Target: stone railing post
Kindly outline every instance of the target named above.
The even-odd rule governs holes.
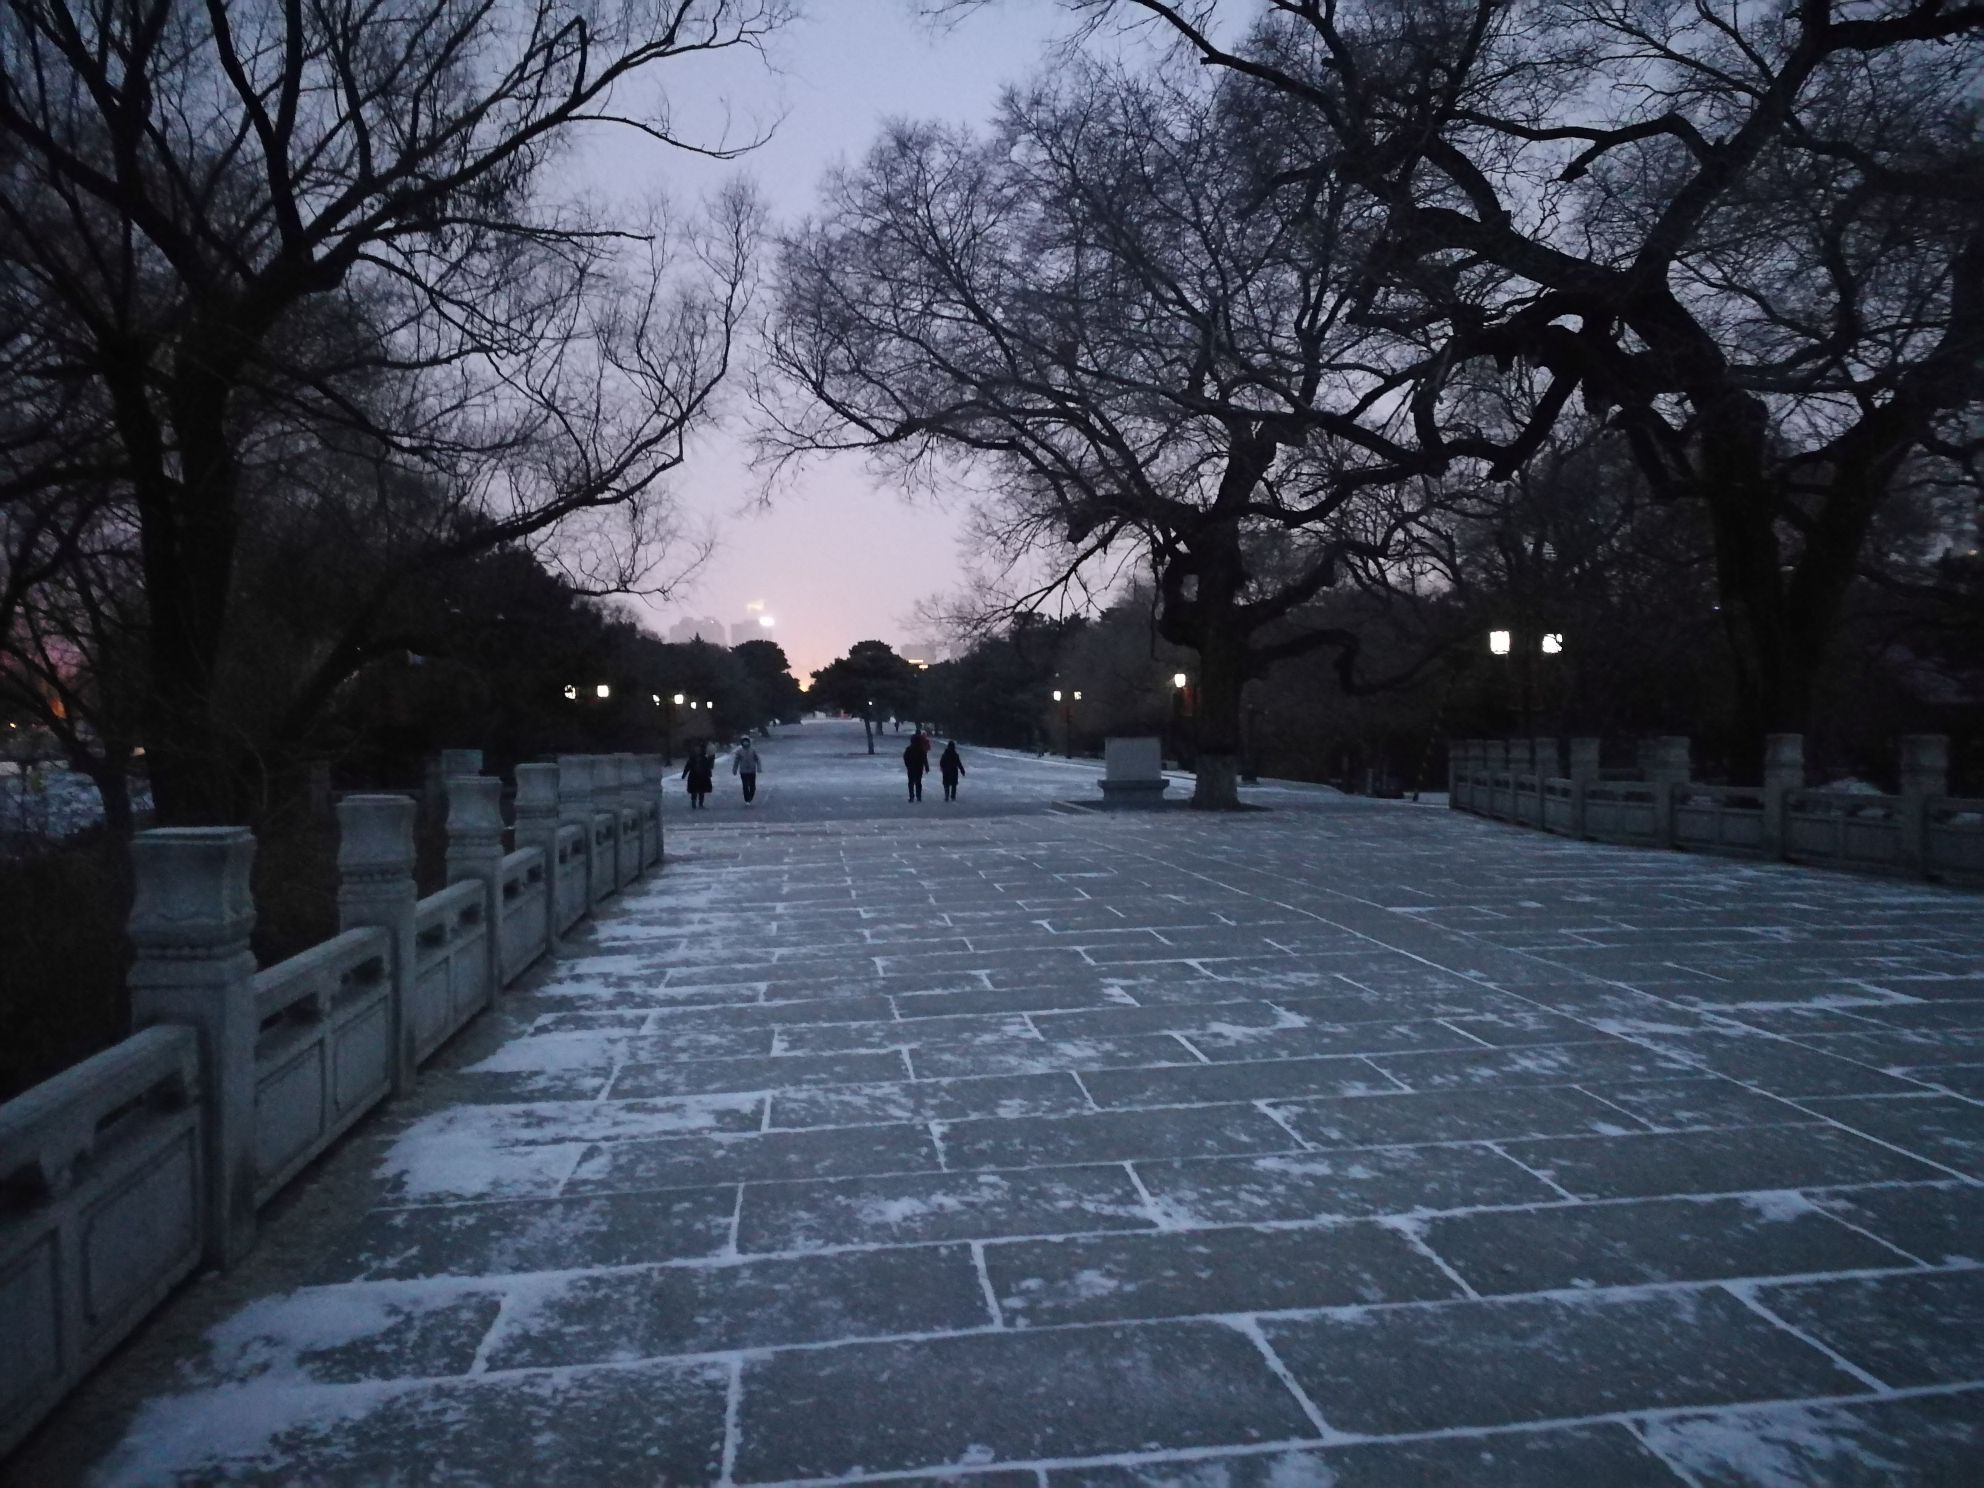
[[[449,884],[470,880],[481,882],[484,921],[488,945],[486,1001],[492,1007],[503,976],[500,961],[504,827],[501,815],[501,779],[477,774],[450,776],[447,782],[448,799],[446,869]]]
[[[1479,808],[1483,814],[1499,818],[1504,817],[1502,794],[1503,788],[1498,779],[1507,775],[1510,769],[1509,746],[1506,740],[1497,738],[1483,741],[1482,759],[1487,780],[1485,805]]]
[[[549,952],[558,942],[557,865],[557,840],[560,827],[559,783],[561,771],[556,763],[519,764],[515,770],[516,786],[514,843],[519,850],[534,846],[542,852],[546,907],[545,947]]]
[[[394,1093],[410,1091],[416,1078],[415,1033],[411,992],[415,973],[415,923],[417,899],[414,841],[415,801],[406,795],[351,795],[339,803],[338,904],[341,931],[377,925],[388,932],[391,946],[392,992],[389,1004]]]
[[[1672,848],[1676,841],[1674,801],[1677,787],[1687,784],[1691,778],[1690,741],[1686,736],[1660,736],[1648,741],[1642,753],[1643,771],[1646,780],[1655,787],[1655,839],[1663,846]]]
[[[456,748],[440,750],[440,766],[445,790],[447,780],[455,776],[474,776],[482,773],[484,761],[483,751],[479,749]]]
[[[649,867],[659,867],[664,859],[665,843],[663,820],[663,785],[667,772],[666,760],[659,753],[637,756],[643,772],[639,783],[642,808],[648,814],[652,824],[652,839],[649,851]]]
[[[250,879],[256,840],[244,827],[161,828],[136,834],[131,843],[136,887],[127,930],[136,955],[128,977],[135,1031],[159,1024],[189,1025],[196,1030],[200,1052],[207,1261],[228,1266],[246,1253],[255,1235],[254,1117],[258,1020],[253,985],[256,964],[249,944],[255,918]]]
[[[1528,738],[1506,740],[1507,768],[1512,777],[1533,774],[1535,769],[1534,752],[1534,741]]]
[[[1586,837],[1586,793],[1589,786],[1599,781],[1601,773],[1601,740],[1593,737],[1574,737],[1568,743],[1568,772],[1572,785],[1569,836],[1581,840]]]
[[[608,756],[614,783],[614,798],[625,861],[621,862],[619,877],[623,884],[630,883],[641,875],[645,864],[646,827],[638,785],[639,773],[634,754],[622,752]]]
[[[1899,741],[1899,785],[1901,797],[1901,843],[1903,864],[1920,874],[1929,869],[1928,814],[1931,799],[1949,794],[1948,736],[1926,734],[1902,736]]]
[[[584,901],[590,910],[595,871],[594,862],[596,850],[594,825],[593,772],[591,756],[573,754],[558,756],[558,793],[561,824],[578,826],[581,830],[586,890]]]
[[[1802,734],[1781,733],[1766,735],[1763,771],[1763,849],[1772,858],[1783,858],[1787,847],[1787,799],[1790,793],[1804,787],[1805,771]]]

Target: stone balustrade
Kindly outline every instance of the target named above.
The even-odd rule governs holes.
[[[1580,737],[1568,741],[1568,776],[1550,775],[1560,761],[1555,741],[1456,740],[1450,744],[1449,804],[1452,808],[1580,839],[1691,850],[1729,852],[1829,866],[1892,871],[1940,879],[1984,878],[1984,800],[1948,796],[1948,742],[1940,735],[1903,736],[1899,742],[1898,795],[1806,788],[1802,735],[1768,736],[1762,786],[1711,785],[1692,780],[1689,740],[1678,735],[1641,741],[1636,751],[1637,780],[1606,779],[1600,769],[1600,740]]]
[[[134,838],[132,1037],[0,1106],[0,1314],[10,1345],[0,1352],[0,1456],[13,1449],[72,1386],[200,1264],[228,1267],[253,1245],[257,1210],[381,1102],[412,1087],[420,1066],[606,898],[664,859],[659,756],[562,756],[559,763],[517,767],[514,830],[503,826],[500,779],[482,775],[480,751],[449,750],[428,776],[446,807],[448,887],[419,898],[414,877],[414,798],[350,793],[337,799],[339,934],[277,965],[257,970],[249,944],[256,914],[248,881],[256,844],[247,828],[163,828]]]

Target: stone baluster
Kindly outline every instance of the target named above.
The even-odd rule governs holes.
[[[557,841],[561,822],[559,791],[561,768],[554,763],[523,764],[516,766],[515,841],[517,848],[536,847],[542,852],[546,907],[545,949],[555,949],[559,936]]]
[[[664,782],[667,774],[667,762],[660,754],[647,754],[639,756],[643,772],[640,784],[642,808],[651,824],[651,838],[648,861],[650,867],[659,867],[663,861],[665,852],[663,817]]]
[[[1647,741],[1642,754],[1642,769],[1646,781],[1654,787],[1655,838],[1660,844],[1672,848],[1675,844],[1675,800],[1677,789],[1688,784],[1691,778],[1690,740],[1685,736],[1660,736]]]
[[[1805,770],[1802,734],[1780,733],[1766,735],[1763,771],[1763,849],[1772,858],[1783,858],[1787,851],[1787,817],[1790,794],[1805,787]]]
[[[1918,873],[1927,873],[1932,865],[1929,838],[1931,801],[1948,794],[1949,778],[1948,737],[1940,734],[1904,735],[1899,741],[1899,784],[1901,796],[1901,843],[1903,863]]]
[[[159,828],[133,837],[134,897],[127,928],[135,954],[128,978],[135,1029],[175,1023],[195,1028],[200,1052],[205,1186],[205,1259],[216,1266],[230,1266],[249,1249],[255,1234],[255,1058],[259,1024],[254,995],[255,960],[249,945],[255,918],[250,879],[256,840],[245,827]]]
[[[415,1034],[412,1001],[415,961],[416,891],[414,837],[416,802],[406,795],[351,795],[339,803],[338,904],[341,931],[377,925],[389,933],[391,952],[392,994],[389,1005],[394,1093],[401,1095],[412,1088],[416,1073]]]
[[[1567,834],[1580,841],[1587,836],[1586,804],[1586,790],[1601,779],[1601,740],[1593,737],[1576,737],[1569,741],[1568,769],[1572,786],[1570,820]]]
[[[622,857],[618,878],[622,885],[629,884],[639,877],[645,865],[645,823],[638,792],[638,767],[633,754],[622,752],[607,757],[614,784],[614,800]]]
[[[591,756],[573,754],[558,756],[560,824],[578,826],[581,832],[586,889],[584,901],[590,907],[596,877],[595,858],[599,848],[595,838],[593,787],[594,775]]]
[[[449,884],[471,880],[481,883],[484,924],[488,949],[485,1005],[492,1005],[502,979],[501,958],[502,862],[504,855],[504,826],[501,814],[501,779],[477,774],[449,776],[447,783],[446,870]]]

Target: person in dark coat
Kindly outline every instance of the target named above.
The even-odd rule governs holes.
[[[922,801],[922,779],[928,768],[928,740],[919,733],[912,737],[903,754],[907,777],[909,802],[918,802]]]
[[[707,797],[713,789],[714,755],[705,741],[693,741],[690,746],[681,776],[686,780],[692,808],[699,809],[704,808]]]
[[[953,739],[947,743],[937,763],[944,791],[944,800],[954,802],[957,798],[958,779],[966,772]]]

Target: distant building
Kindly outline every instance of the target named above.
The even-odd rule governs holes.
[[[939,642],[927,639],[903,641],[896,648],[898,655],[913,665],[931,665],[945,659],[945,647]]]
[[[669,642],[683,644],[699,638],[712,644],[725,645],[725,627],[713,617],[685,617],[670,628],[666,635]]]
[[[734,647],[747,641],[772,638],[774,619],[768,612],[765,601],[759,600],[747,604],[744,618],[729,628],[730,645]]]

